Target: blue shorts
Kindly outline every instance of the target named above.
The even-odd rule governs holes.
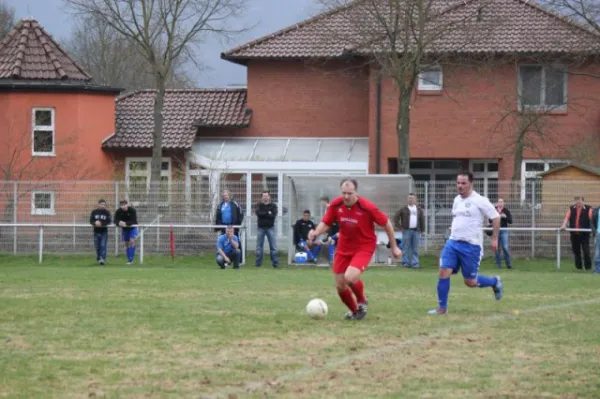
[[[122,240],[125,242],[136,239],[138,235],[138,229],[137,227],[133,227],[131,228],[123,228],[122,231]]]
[[[460,268],[462,274],[465,279],[476,279],[483,253],[481,246],[472,244],[462,241],[448,240],[443,248],[440,259],[440,268],[449,268],[453,270],[453,274],[457,274]]]

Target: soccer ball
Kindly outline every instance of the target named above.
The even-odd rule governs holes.
[[[320,299],[312,299],[307,305],[306,310],[309,317],[313,319],[324,319],[328,312],[328,308],[326,303]]]

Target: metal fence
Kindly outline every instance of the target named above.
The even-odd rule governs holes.
[[[48,228],[43,250],[50,252],[91,252],[89,216],[100,198],[106,200],[108,209],[114,212],[120,199],[129,199],[137,210],[139,223],[144,225],[157,248],[167,245],[167,230],[153,229],[151,225],[209,225],[214,222],[215,210],[224,189],[229,190],[234,200],[238,202],[246,215],[244,222],[247,236],[247,245],[251,251],[255,248],[256,222],[254,207],[259,201],[264,190],[270,190],[272,199],[281,208],[276,221],[278,237],[281,243],[287,242],[290,232],[290,227],[302,214],[290,214],[288,207],[286,179],[284,174],[269,175],[258,173],[222,174],[216,181],[209,175],[193,176],[185,181],[163,181],[156,188],[158,199],[153,206],[149,202],[150,185],[145,181],[81,181],[27,182],[0,182],[0,222],[12,226],[0,226],[0,253],[31,253],[37,251],[37,227],[18,227],[17,224],[31,224],[76,225],[68,228]],[[600,205],[600,183],[593,181],[554,181],[543,179],[531,179],[525,183],[488,179],[476,182],[476,189],[494,201],[501,196],[513,216],[513,228],[559,228],[574,195],[583,195],[590,206]],[[423,252],[437,254],[444,241],[451,223],[451,209],[456,190],[454,181],[414,182],[415,193],[426,212],[427,231]],[[516,257],[537,257],[554,258],[557,254],[555,231],[538,230],[511,231],[511,249]],[[405,204],[406,198],[390,197],[381,206],[391,213]],[[298,204],[296,209],[311,209],[317,222],[321,214],[317,198],[312,198],[305,204]],[[182,248],[186,248],[185,242],[205,241],[209,243],[213,239],[196,237],[194,232],[182,230]],[[561,256],[568,256],[570,246],[567,233],[562,233]],[[359,186],[359,193],[368,198],[380,193],[361,191]],[[111,239],[112,251],[118,244],[117,238]],[[191,243],[189,253],[197,250]]]
[[[168,225],[156,223],[149,225],[138,225],[139,233],[136,244],[138,252],[136,259],[143,265],[145,255],[199,255],[216,252],[217,237],[222,233],[216,230],[227,227],[222,225]],[[42,263],[45,254],[89,254],[95,252],[92,230],[88,224],[53,224],[49,223],[37,224],[18,224],[7,223],[0,224],[0,228],[16,228],[18,232],[18,239],[15,254],[38,254],[38,263]],[[121,234],[120,229],[115,226],[109,226],[109,236],[113,236],[115,240],[108,240],[107,247],[107,253],[117,256],[124,253],[124,244],[120,239]],[[233,226],[239,229],[239,233],[242,255],[241,263],[244,264],[246,259],[246,236],[244,226]]]

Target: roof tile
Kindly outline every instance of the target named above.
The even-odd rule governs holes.
[[[541,52],[564,53],[598,53],[600,49],[600,36],[563,17],[557,15],[528,0],[434,0],[436,8],[443,16],[430,24],[431,31],[435,31],[435,23],[444,24],[451,20],[460,21],[464,17],[477,15],[477,8],[483,5],[481,21],[472,17],[472,21],[447,32],[434,40],[429,50],[439,52],[466,53],[537,53]],[[372,40],[362,32],[367,16],[360,17],[361,27],[351,22],[357,20],[356,13],[364,2],[357,0],[348,5],[319,15],[279,31],[230,50],[222,54],[222,58],[242,63],[249,59],[265,58],[280,59],[322,58],[333,58],[342,56],[347,53],[365,54],[374,49]]]
[[[91,81],[91,76],[75,61],[67,53],[44,29],[35,19],[25,19],[18,22],[0,43],[0,79],[45,80],[62,80]]]
[[[250,124],[251,112],[247,106],[247,101],[246,89],[175,89],[166,91],[164,103],[164,116],[163,149],[190,149],[196,136],[198,127],[246,127]],[[156,90],[146,90],[128,94],[117,99],[116,116],[116,133],[103,143],[103,148],[152,148],[153,143],[152,134],[154,126],[153,109]]]

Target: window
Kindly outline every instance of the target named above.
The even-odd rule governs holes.
[[[146,201],[150,186],[151,162],[151,158],[127,158],[126,165],[126,171],[129,199],[134,204],[138,204]],[[168,203],[171,180],[171,160],[168,158],[163,158],[161,165],[161,176],[159,186],[159,203]]]
[[[54,192],[46,191],[33,191],[31,199],[32,211],[32,215],[55,215],[55,197]]]
[[[494,201],[498,194],[498,162],[495,160],[470,160],[470,170],[473,174],[476,183],[475,186],[478,192]]]
[[[278,196],[278,177],[277,175],[271,176],[273,175],[266,175],[265,178],[263,186],[266,191],[269,191],[272,203],[276,203],[279,201]]]
[[[551,65],[544,66],[538,65],[523,65],[519,67],[519,110],[558,110],[562,111],[566,110],[567,96],[567,76],[565,66]]]
[[[55,118],[54,109],[50,108],[34,108],[32,111],[32,155],[37,156],[55,156]]]
[[[430,66],[425,66],[419,74],[418,86],[418,90],[429,91],[442,90],[443,78],[442,70],[441,66],[437,65],[432,65]]]
[[[534,202],[536,203],[532,205],[538,205],[541,201],[541,186],[538,174],[549,170],[555,167],[564,165],[569,163],[569,161],[559,160],[528,160],[526,161],[522,161],[521,170],[521,201]]]

